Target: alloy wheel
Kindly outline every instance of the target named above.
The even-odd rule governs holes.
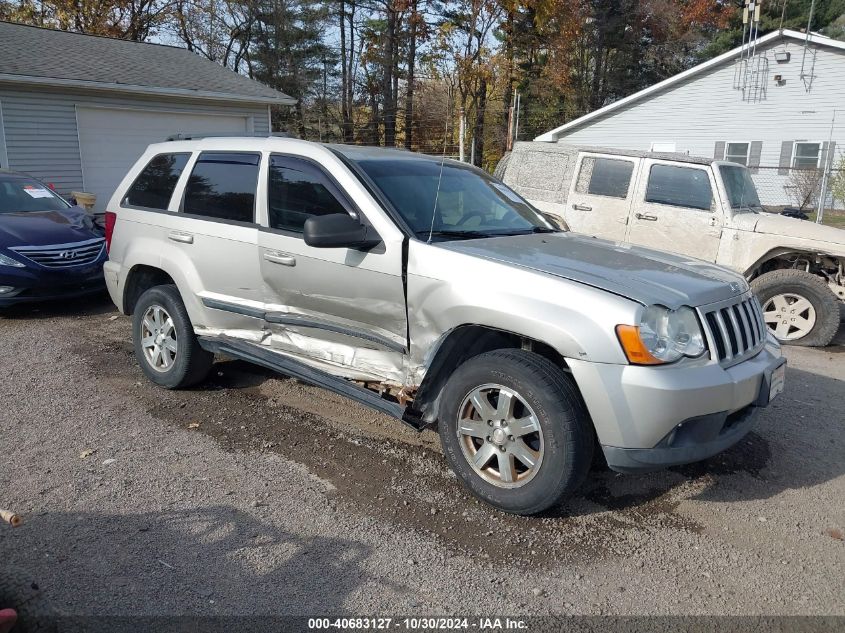
[[[496,384],[485,384],[474,389],[466,395],[459,408],[457,430],[463,454],[468,463],[479,476],[490,484],[503,488],[515,488],[526,484],[536,475],[542,463],[544,448],[542,431],[538,419],[523,397],[512,389]]]
[[[141,347],[144,353],[145,359],[152,368],[160,372],[166,372],[173,366],[178,352],[178,346],[176,330],[172,319],[168,312],[161,305],[153,304],[146,310],[141,321],[140,332]]]

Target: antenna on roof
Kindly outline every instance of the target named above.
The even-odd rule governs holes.
[[[805,85],[806,90],[809,91],[812,83],[815,58],[815,54],[813,54],[812,66],[811,66],[809,74],[805,74],[805,65],[807,53],[809,46],[811,34],[811,28],[813,19],[816,0],[812,0],[809,13],[808,21],[803,49],[801,70],[799,75]]]
[[[745,101],[755,101],[763,96],[765,89],[765,78],[768,72],[768,61],[766,57],[757,53],[757,47],[762,0],[745,0],[743,11],[743,22],[742,41],[740,55],[735,64],[734,89],[741,90]]]

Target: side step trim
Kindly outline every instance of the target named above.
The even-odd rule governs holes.
[[[356,401],[398,419],[419,432],[425,427],[418,422],[415,416],[407,415],[406,407],[382,398],[376,393],[352,382],[251,343],[227,337],[212,338],[199,336],[198,339],[201,346],[208,351],[225,355],[256,364],[329,390]]]

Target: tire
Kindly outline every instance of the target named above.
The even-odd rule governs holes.
[[[586,476],[592,461],[594,432],[582,400],[573,381],[549,360],[532,352],[508,349],[484,353],[463,363],[449,379],[442,393],[438,428],[443,448],[448,464],[474,495],[490,505],[509,513],[524,515],[536,514],[558,504],[573,494]],[[509,424],[501,425],[499,418],[504,410],[492,413],[502,402],[502,393],[510,397],[503,402],[516,402]],[[488,406],[487,413],[496,419],[489,425],[479,413]],[[532,468],[515,455],[527,456],[536,462]],[[478,459],[483,469],[472,465],[469,459]],[[487,400],[479,408],[475,403],[482,397]],[[537,427],[540,432],[527,432]]]
[[[836,335],[840,325],[840,301],[821,278],[805,271],[789,269],[768,272],[756,278],[750,283],[762,306],[769,331],[783,344],[820,347],[828,345]],[[798,305],[798,312],[793,314],[795,305]]]
[[[0,609],[12,608],[17,612],[17,621],[12,631],[16,633],[52,632],[57,630],[55,619],[57,614],[45,601],[38,585],[30,575],[15,567],[4,566],[0,572]]]
[[[134,351],[142,370],[149,379],[156,384],[169,389],[189,387],[202,381],[207,375],[213,363],[213,354],[205,350],[200,346],[176,285],[155,286],[143,293],[136,303],[132,319]],[[145,346],[152,339],[162,343],[152,348]],[[154,354],[157,348],[160,355]]]

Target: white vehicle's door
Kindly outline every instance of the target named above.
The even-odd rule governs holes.
[[[644,159],[628,226],[627,241],[656,249],[671,251],[714,262],[718,253],[723,223],[723,218],[716,195],[716,185],[711,171],[707,166],[649,159]]]
[[[640,158],[581,153],[565,207],[565,219],[568,225],[573,231],[612,240],[620,241],[624,240],[633,190],[632,184],[635,178]]]
[[[402,238],[385,239],[381,244],[367,251],[345,248],[314,248],[305,244],[302,233],[306,218],[317,215],[347,213],[368,222],[340,185],[317,163],[306,158],[287,155],[271,155],[266,167],[267,226],[259,232],[259,263],[264,284],[267,327],[272,333],[271,346],[348,370],[351,377],[397,378],[407,343],[407,324],[402,269]]]
[[[250,307],[261,307],[261,280],[255,256],[258,234],[256,219],[256,194],[261,154],[254,152],[231,152],[203,151],[186,165],[170,205],[170,212],[155,218],[163,234],[158,236],[168,246],[159,250],[160,257],[168,262],[165,268],[184,278],[183,288],[197,289],[196,301],[206,306],[200,321],[193,324],[197,327],[217,328],[241,332],[261,329],[261,322],[249,316]]]

